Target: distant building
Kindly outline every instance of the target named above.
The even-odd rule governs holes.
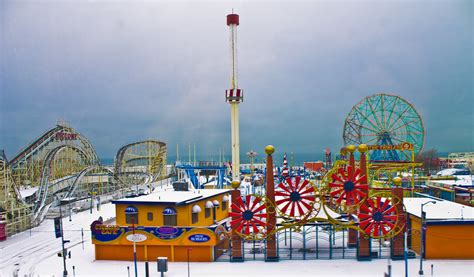
[[[424,233],[425,257],[428,259],[474,259],[474,208],[445,200],[435,200],[431,198],[424,197],[422,198],[404,198],[403,203],[406,209],[408,215],[407,230],[407,241],[408,247],[420,254],[421,242],[421,234]],[[431,203],[424,206],[426,217],[422,225],[421,216],[421,205],[433,200],[436,204]]]
[[[448,160],[447,160],[449,169],[450,168],[468,168],[472,171],[474,171],[474,152],[461,152],[457,153],[450,153],[448,156]]]
[[[324,165],[325,164],[321,161],[318,161],[314,162],[304,162],[304,166],[307,170],[315,172],[318,172],[322,170]]]
[[[190,261],[199,262],[208,262],[213,261],[222,254],[223,250],[228,248],[228,240],[226,236],[226,220],[228,216],[230,195],[229,190],[219,189],[205,189],[193,191],[165,191],[134,198],[126,198],[112,201],[116,209],[116,223],[109,226],[95,220],[91,226],[92,241],[95,246],[95,256],[97,260],[133,260],[133,239],[137,243],[137,259],[143,261],[156,261],[156,257],[168,257],[169,261],[187,261],[188,250],[190,252]],[[135,240],[132,234],[135,229]]]
[[[254,163],[253,166],[254,170],[257,169],[261,171],[264,171],[266,167],[266,164],[264,163]],[[251,167],[251,164],[241,164],[240,167],[242,171],[250,171]]]

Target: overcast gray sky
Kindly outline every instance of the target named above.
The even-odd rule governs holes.
[[[381,92],[389,92],[403,97],[413,104],[423,118],[426,131],[426,147],[435,147],[440,151],[474,151],[473,32],[473,1],[357,1],[257,2],[253,1],[211,2],[152,2],[122,1],[115,3],[100,1],[0,1],[0,90],[0,149],[4,148],[10,158],[45,130],[53,127],[58,119],[64,119],[90,140],[102,158],[112,157],[120,146],[134,141],[151,138],[167,142],[172,153],[177,142],[184,148],[190,143],[198,144],[198,154],[217,153],[222,146],[230,153],[230,108],[223,95],[229,86],[230,63],[228,33],[225,18],[232,8],[240,15],[241,24],[238,29],[239,86],[245,91],[245,101],[240,106],[242,152],[252,149],[262,152],[264,145],[274,144],[280,152],[320,152],[325,148],[339,149],[343,145],[342,136],[344,119],[354,105],[366,96]]]

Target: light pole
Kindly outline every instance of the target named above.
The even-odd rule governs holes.
[[[407,243],[408,244],[407,240],[408,240],[407,230],[405,226],[404,248],[404,254],[405,272],[405,277],[408,277],[408,247]],[[406,216],[406,222],[408,222],[408,213]]]
[[[69,220],[71,223],[72,219],[72,214],[71,203],[70,198],[68,203],[69,215]]]
[[[93,193],[91,190],[90,195],[90,214],[94,213],[93,212],[92,209],[93,205],[92,200],[93,202]]]
[[[192,251],[192,248],[187,248],[187,257],[188,273],[188,277],[190,277],[190,251]]]
[[[424,231],[425,217],[426,217],[423,210],[424,206],[428,204],[436,204],[436,201],[429,201],[425,203],[422,203],[421,206],[421,237],[420,242],[421,240],[420,251],[420,264],[419,275],[423,275],[424,274],[422,266],[423,259],[425,250],[424,243],[425,239],[425,235],[426,231]]]
[[[58,196],[56,194],[55,196],[56,198],[59,202],[60,220],[60,228],[61,236],[62,248],[63,266],[64,267],[63,272],[63,276],[68,276],[68,273],[66,267],[66,253],[65,248],[64,246],[66,242],[70,242],[64,240],[64,234],[63,230],[62,215],[61,202]]]
[[[135,225],[135,219],[138,213],[137,209],[134,207],[130,206],[125,209],[125,213],[126,215],[130,215],[132,219],[132,225],[133,243],[133,249],[134,265],[135,277],[138,277],[137,271],[137,267],[136,248],[135,229],[134,223]]]

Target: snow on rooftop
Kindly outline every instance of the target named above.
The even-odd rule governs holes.
[[[162,191],[143,196],[131,198],[125,198],[113,201],[114,204],[127,203],[175,203],[180,204],[189,203],[221,194],[226,193],[231,191],[227,189],[200,189],[202,190],[186,191],[176,191],[172,190]]]
[[[467,169],[451,168],[446,168],[448,169],[444,169],[436,173],[436,175],[441,176],[464,176],[458,174],[463,174],[469,171]]]
[[[431,181],[429,182],[439,184],[453,186],[455,185],[458,186],[473,186],[474,184],[474,179],[472,175],[456,175],[456,180],[442,180]]]
[[[433,201],[437,203],[435,204],[433,203],[425,205],[423,209],[426,213],[426,220],[474,220],[474,208],[453,202],[445,200],[438,200],[426,197],[422,198],[404,198],[403,201],[407,212],[417,217],[421,217],[421,205],[428,202]]]

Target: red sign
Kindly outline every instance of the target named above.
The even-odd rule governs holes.
[[[77,134],[71,133],[66,133],[61,131],[55,134],[55,139],[58,140],[76,140],[77,138]]]

